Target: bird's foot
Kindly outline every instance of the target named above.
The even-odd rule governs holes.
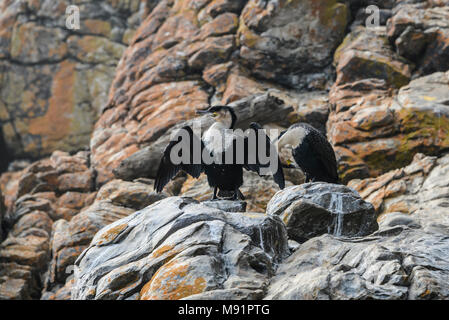
[[[216,187],[214,187],[212,199],[211,197],[210,201],[214,201],[218,200],[217,194],[218,188]]]

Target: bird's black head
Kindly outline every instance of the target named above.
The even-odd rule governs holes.
[[[237,117],[232,107],[226,106],[213,106],[209,108],[204,110],[197,110],[198,115],[199,114],[209,114],[214,118],[216,122],[222,122],[226,124],[230,129],[234,129],[237,119]]]

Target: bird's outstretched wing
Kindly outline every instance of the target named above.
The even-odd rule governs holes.
[[[258,123],[252,122],[249,130],[245,137],[245,161],[244,168],[249,171],[253,171],[261,175],[261,168],[269,169],[270,163],[262,160],[273,159],[277,162],[277,164],[275,172],[271,172],[274,180],[282,190],[285,186],[285,181],[281,162],[278,153],[274,144],[272,144],[270,139],[266,134],[263,128]],[[259,147],[265,142],[265,159],[261,159],[263,151]],[[259,146],[259,139],[262,139]]]
[[[176,175],[181,169],[193,177],[198,178],[204,169],[201,159],[201,155],[204,148],[202,141],[195,135],[193,131],[189,126],[186,126],[181,129],[183,134],[178,134],[178,139],[171,141],[166,148],[161,159],[154,185],[155,192],[161,192],[167,183],[176,176]],[[176,164],[172,158],[173,152],[179,158],[183,159],[180,163]],[[194,161],[194,151],[201,152],[198,156],[199,161]],[[187,152],[189,154],[183,154],[183,152]]]

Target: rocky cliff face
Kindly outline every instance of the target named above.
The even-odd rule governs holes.
[[[441,299],[448,298],[448,184],[449,110],[448,1],[290,1],[172,0],[150,1],[84,1],[81,5],[81,29],[76,32],[65,29],[65,8],[71,1],[7,1],[0,4],[0,100],[1,148],[10,150],[9,157],[44,158],[30,164],[16,161],[0,177],[0,187],[5,209],[0,211],[3,239],[0,245],[0,299],[227,299]],[[203,128],[210,126],[210,118],[196,118],[195,110],[211,104],[231,104],[239,115],[238,127],[245,128],[254,120],[269,128],[281,129],[301,120],[312,124],[328,136],[336,151],[341,179],[347,185],[305,184],[301,170],[285,170],[287,188],[280,192],[271,180],[247,173],[242,191],[248,199],[246,205],[204,201],[212,195],[204,176],[197,180],[180,175],[159,195],[151,188],[161,152],[173,130],[183,125],[197,123]],[[380,7],[380,26],[367,28],[365,8],[372,3]]]
[[[449,245],[447,238],[449,224],[447,208],[448,202],[447,192],[449,184],[447,179],[441,179],[447,176],[449,156],[445,155],[439,159],[418,154],[410,166],[389,172],[377,179],[353,180],[349,185],[355,187],[366,200],[372,202],[379,213],[379,230],[367,236],[351,238],[337,238],[328,234],[316,237],[300,245],[298,249],[282,263],[271,283],[266,298],[273,299],[447,299],[449,295],[447,252]],[[357,224],[359,229],[368,223]]]
[[[449,292],[447,252],[449,248],[447,216],[441,215],[432,216],[432,224],[417,217],[399,213],[393,214],[382,220],[378,228],[372,205],[360,199],[356,192],[346,187],[331,185],[315,183],[291,187],[279,192],[270,202],[268,214],[237,212],[226,212],[226,204],[220,204],[221,209],[186,198],[170,197],[109,225],[98,232],[87,249],[81,254],[75,263],[75,276],[71,290],[73,299],[307,299],[448,299]],[[330,219],[322,218],[325,212],[334,217]],[[342,203],[345,210],[338,209],[337,203]],[[283,223],[279,218],[276,213],[283,213]],[[430,174],[425,182],[433,180]],[[341,229],[336,227],[341,222]]]
[[[156,143],[173,125],[194,117],[196,108],[203,108],[211,103],[227,104],[254,94],[261,94],[272,88],[283,101],[294,101],[295,110],[286,118],[299,118],[299,104],[305,105],[309,99],[296,99],[296,90],[306,87],[323,91],[332,79],[331,61],[333,52],[343,38],[348,21],[348,6],[336,1],[224,1],[184,1],[162,0],[142,24],[120,63],[111,89],[107,106],[96,125],[91,142],[93,167],[98,171],[97,183],[101,184],[111,178],[112,172],[122,161],[143,147]],[[263,117],[263,124],[274,121],[268,117]],[[326,101],[319,101],[314,104],[326,107]]]
[[[6,142],[3,151],[7,150],[10,155],[10,161],[14,158],[37,158],[51,154],[53,150],[76,151],[85,149],[88,144],[94,124],[106,102],[107,94],[117,64],[144,15],[146,1],[135,0],[129,1],[88,1],[54,0],[50,1],[18,0],[5,0],[0,5],[0,128]],[[80,29],[66,29],[66,9],[70,4],[79,7]]]

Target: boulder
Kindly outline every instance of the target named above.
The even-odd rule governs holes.
[[[87,249],[80,255],[75,264],[75,281],[72,292],[72,299],[181,299],[185,298],[202,299],[231,298],[260,299],[267,288],[270,276],[274,273],[274,265],[288,254],[287,239],[285,228],[279,218],[255,213],[233,213],[210,207],[188,198],[170,197],[109,225],[98,232]]]
[[[280,217],[287,227],[289,239],[302,243],[309,239],[326,233],[330,233],[336,236],[353,237],[365,236],[375,231],[378,227],[373,206],[369,203],[364,201],[354,190],[342,185],[329,184],[316,182],[318,183],[308,183],[297,186],[289,187],[281,191],[277,192],[267,205],[267,214]]]
[[[335,147],[341,180],[345,183],[355,178],[375,177],[394,169],[401,168],[409,164],[416,153],[425,153],[429,155],[440,155],[442,150],[447,149],[447,86],[447,73],[448,5],[446,1],[419,1],[378,2],[380,1],[350,1],[352,10],[363,10],[367,6],[373,4],[388,11],[391,16],[386,26],[368,27],[356,21],[343,42],[335,52],[334,59],[337,74],[336,81],[329,94],[331,109],[327,126],[328,137]]]
[[[378,299],[399,300],[409,299],[414,300],[445,299],[449,298],[449,265],[448,261],[449,243],[446,222],[440,221],[437,225],[446,230],[445,234],[437,233],[422,227],[415,221],[408,219],[397,219],[381,225],[381,229],[369,236],[361,238],[343,239],[326,234],[312,239],[304,243],[288,258],[280,265],[275,276],[272,280],[265,299],[310,300],[322,299],[329,300]]]
[[[141,177],[156,178],[157,172],[162,154],[174,133],[181,128],[187,125],[193,128],[198,127],[203,134],[212,124],[212,120],[207,115],[189,120],[181,121],[170,128],[149,146],[144,148],[121,160],[112,172],[116,178],[126,180],[132,180]],[[277,91],[270,91],[264,94],[252,95],[229,104],[233,107],[238,119],[235,127],[244,130],[248,128],[251,122],[257,122],[264,124],[270,121],[281,121],[292,111],[292,107],[284,103],[284,100],[277,98]]]
[[[411,73],[412,69],[406,60],[394,52],[388,41],[386,27],[368,28],[362,27],[358,27],[348,35],[335,52],[334,63],[336,65],[337,77],[335,85],[340,85],[370,78],[383,79],[390,87],[399,88],[407,84],[411,77]]]
[[[349,11],[347,5],[343,2],[331,0],[307,1],[263,1],[249,0],[241,14],[238,36],[240,44],[240,55],[243,61],[257,78],[269,79],[293,88],[308,87],[308,83],[318,79],[325,83],[331,72],[326,69],[332,59],[332,53],[343,39],[349,19]]]
[[[201,203],[206,206],[213,208],[214,208],[227,212],[245,212],[246,210],[247,204],[245,201],[225,200],[211,200],[207,201],[202,201]]]

